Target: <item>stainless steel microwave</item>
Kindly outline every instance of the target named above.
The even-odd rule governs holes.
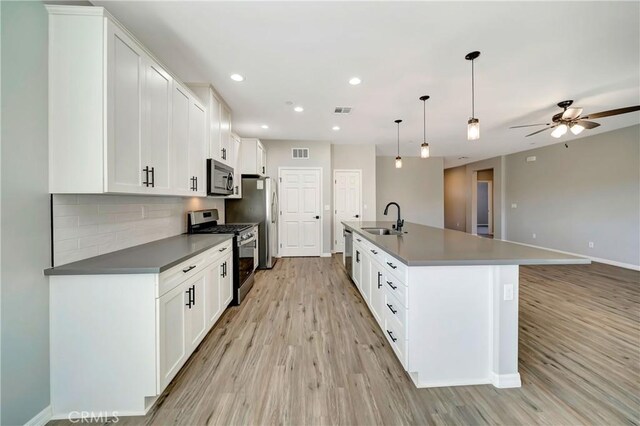
[[[228,195],[232,195],[234,186],[234,172],[233,168],[212,159],[207,159],[207,194],[221,196]]]

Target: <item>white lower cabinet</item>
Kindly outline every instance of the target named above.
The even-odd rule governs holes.
[[[384,279],[384,272],[382,267],[375,261],[371,261],[371,276],[370,283],[371,293],[370,302],[371,310],[379,325],[382,326],[384,322],[384,302],[385,298]]]
[[[150,409],[157,398],[176,375],[222,314],[232,299],[233,267],[232,240],[228,240],[159,274],[91,275],[50,276],[51,404],[54,418],[65,418],[81,411],[117,413],[121,415],[143,415]]]

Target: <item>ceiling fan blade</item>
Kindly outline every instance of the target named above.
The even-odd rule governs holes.
[[[530,127],[535,126],[550,125],[550,123],[539,123],[541,124],[537,124],[523,125],[513,126],[509,127],[510,129],[519,128]]]
[[[565,110],[562,114],[562,119],[567,120],[571,120],[576,118],[579,117],[583,110],[583,108],[579,107],[570,107]]]
[[[600,124],[596,122],[584,120],[579,120],[575,123],[580,125],[586,129],[592,129],[597,127],[601,125]]]
[[[610,110],[586,115],[581,119],[593,119],[606,117],[616,115],[628,113],[640,110],[640,105],[635,105],[637,106],[633,106],[622,108]]]
[[[532,136],[547,130],[551,129],[555,127],[557,127],[557,125],[553,125],[555,126],[550,126],[532,133],[529,134],[524,137],[527,137]]]

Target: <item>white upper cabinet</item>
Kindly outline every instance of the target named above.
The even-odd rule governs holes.
[[[253,138],[243,138],[241,146],[241,174],[266,176],[266,151],[260,140]]]
[[[190,83],[188,87],[202,100],[207,111],[209,122],[207,129],[207,145],[206,154],[212,159],[233,167],[232,155],[231,126],[231,111],[222,99],[211,85],[204,83]]]
[[[161,195],[206,195],[205,173],[206,116],[192,118],[193,104],[204,110],[197,98],[154,58],[151,53],[101,7],[47,5],[49,16],[49,188],[51,193],[137,193]],[[191,191],[191,177],[196,175],[201,189]],[[195,137],[201,138],[200,148],[190,153]],[[193,119],[202,124],[202,130],[194,130]],[[194,155],[201,155],[201,161],[192,160]]]
[[[206,156],[205,152],[206,138],[206,110],[200,103],[193,99],[190,104],[189,143],[188,151],[189,153],[189,173],[191,181],[190,188],[193,194],[197,195],[206,196]]]
[[[241,138],[235,134],[231,132],[231,165],[234,169],[235,173],[234,182],[233,194],[226,198],[238,199],[242,198],[242,188],[241,171],[242,167]]]

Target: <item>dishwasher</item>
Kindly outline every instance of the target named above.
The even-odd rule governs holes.
[[[353,279],[352,257],[353,247],[353,238],[352,231],[345,228],[343,230],[344,241],[343,262],[344,266],[348,275]]]

